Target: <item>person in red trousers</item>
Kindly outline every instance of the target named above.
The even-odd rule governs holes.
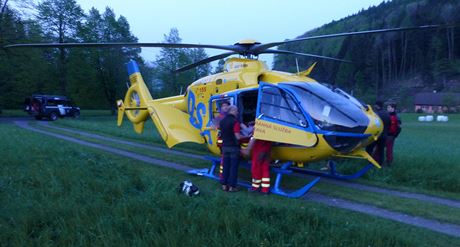
[[[270,166],[271,158],[270,160],[272,142],[269,141],[259,140],[256,139],[252,137],[247,148],[243,154],[250,155],[252,150],[251,161],[252,185],[250,191],[254,192],[259,191],[264,194],[268,194],[270,191]]]

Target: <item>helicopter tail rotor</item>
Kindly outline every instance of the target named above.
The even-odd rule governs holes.
[[[144,126],[145,121],[148,119],[149,114],[147,106],[147,102],[152,101],[153,99],[141,75],[138,67],[135,61],[131,60],[128,64],[128,69],[129,77],[131,84],[125,96],[124,100],[117,100],[118,114],[118,119],[117,123],[119,127],[122,123],[123,117],[125,113],[129,120],[133,123],[135,131],[138,133],[142,133]]]

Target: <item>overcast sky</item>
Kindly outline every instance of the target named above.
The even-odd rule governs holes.
[[[362,9],[366,9],[371,6],[378,5],[382,0],[298,0],[293,1],[285,0],[228,0],[224,1],[218,0],[168,0],[162,1],[150,0],[76,0],[87,14],[90,7],[96,7],[102,14],[107,6],[113,9],[117,16],[122,15],[126,17],[131,26],[132,33],[139,38],[139,42],[163,42],[164,34],[168,34],[171,28],[177,28],[183,43],[196,43],[226,45],[233,44],[244,39],[254,39],[262,43],[292,39],[312,29],[356,13]],[[147,61],[154,60],[159,48],[142,48],[142,55]],[[271,65],[272,55],[261,55],[260,59],[265,60]],[[206,49],[207,55],[215,55],[221,52],[213,49]]]

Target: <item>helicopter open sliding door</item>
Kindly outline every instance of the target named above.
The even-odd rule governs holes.
[[[257,107],[257,116],[255,125],[254,138],[276,142],[303,146],[310,147],[316,145],[318,139],[312,127],[291,94],[275,85],[260,83]]]

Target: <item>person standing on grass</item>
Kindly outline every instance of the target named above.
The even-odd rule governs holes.
[[[386,163],[389,167],[393,161],[393,148],[395,139],[399,134],[401,130],[401,121],[399,117],[396,112],[396,104],[392,103],[387,106],[387,110],[389,113],[390,119],[390,123],[388,131],[388,133],[386,141]]]
[[[239,141],[242,137],[240,133],[240,124],[238,120],[238,108],[232,104],[229,108],[227,116],[223,119],[220,123],[221,134],[223,142],[222,148],[223,160],[223,174],[221,182],[222,186],[222,190],[232,192],[237,192],[238,188],[236,187],[237,183],[238,171],[240,156],[240,148]]]
[[[270,174],[271,150],[272,142],[263,140],[258,140],[252,137],[246,150],[244,150],[243,154],[248,155],[252,153],[251,163],[252,185],[249,191],[251,192],[255,192],[259,191],[264,194],[268,194],[270,191]]]
[[[227,115],[230,104],[228,101],[223,101],[220,106],[219,113],[217,117],[213,119],[213,128],[218,130],[217,139],[217,145],[219,148],[222,155],[222,147],[223,141],[221,135],[220,127],[220,123],[225,117]],[[223,155],[221,158],[219,169],[219,176],[220,180],[222,180],[223,168]]]
[[[381,120],[383,125],[383,130],[381,134],[376,141],[372,143],[366,147],[366,151],[374,158],[376,162],[382,165],[384,161],[384,154],[386,142],[386,139],[388,134],[388,130],[390,125],[390,117],[388,113],[383,107],[384,106],[382,101],[378,100],[375,104],[375,111]]]

